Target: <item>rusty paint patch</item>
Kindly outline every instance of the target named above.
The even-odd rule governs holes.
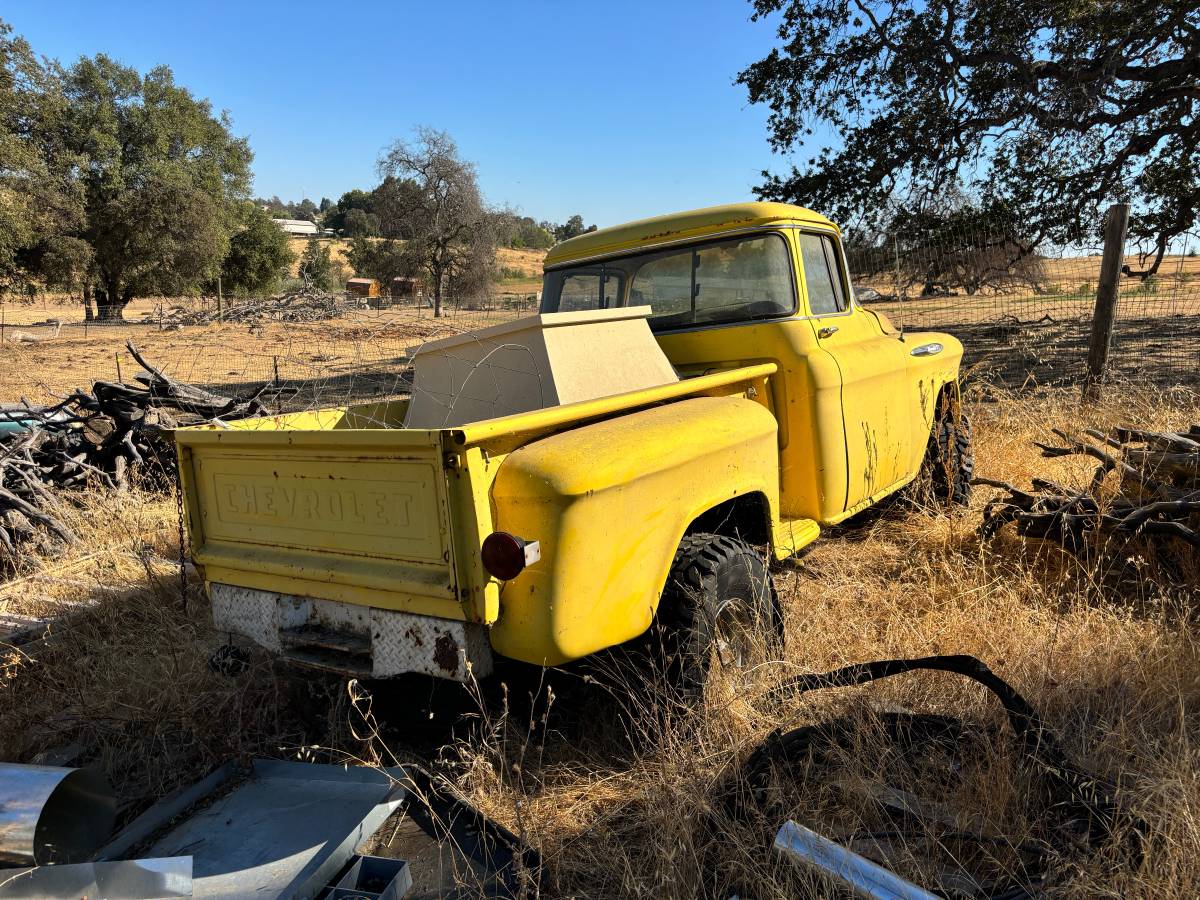
[[[435,663],[446,672],[453,673],[457,671],[459,663],[458,646],[452,635],[448,632],[444,632],[436,639],[433,657]]]

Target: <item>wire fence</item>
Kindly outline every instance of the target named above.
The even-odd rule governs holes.
[[[527,316],[536,311],[536,298],[531,296],[449,300],[438,317],[425,300],[350,299],[336,317],[303,322],[246,316],[242,321],[215,321],[200,325],[182,324],[202,309],[212,314],[216,301],[145,301],[127,310],[124,322],[83,321],[80,307],[48,307],[49,317],[13,325],[11,317],[0,327],[0,402],[46,403],[99,380],[133,382],[144,373],[126,349],[131,343],[150,363],[172,377],[226,396],[245,395],[267,384],[278,408],[288,411],[340,405],[407,394],[413,355],[423,343]],[[78,321],[66,321],[73,312]]]
[[[969,377],[1015,388],[1080,383],[1084,377],[1101,264],[1100,248],[1031,246],[1004,234],[964,229],[927,234],[916,232],[889,234],[865,247],[851,247],[847,257],[858,299],[866,308],[883,313],[897,326],[909,331],[935,330],[951,333],[963,341]],[[1111,378],[1146,381],[1163,386],[1198,383],[1200,370],[1200,242],[1188,237],[1166,257],[1154,276],[1140,277],[1149,260],[1136,253],[1126,253],[1120,284],[1108,371]]]
[[[411,357],[424,343],[536,313],[537,297],[528,295],[450,299],[436,318],[427,299],[358,298],[343,295],[329,310],[289,304],[289,299],[226,302],[224,322],[214,316],[216,299],[136,300],[121,322],[85,321],[81,305],[0,304],[0,403],[45,404],[99,380],[133,382],[142,373],[125,346],[131,342],[147,360],[172,377],[229,396],[245,395],[268,384],[275,407],[289,411],[403,396],[411,391]],[[946,331],[962,340],[968,377],[1017,389],[1081,383],[1085,370],[1100,264],[1099,249],[1027,247],[1004,235],[966,230],[931,234],[912,232],[884,236],[869,246],[851,245],[847,255],[858,300],[866,309],[881,313],[906,331]],[[1112,377],[1159,385],[1200,385],[1200,248],[1194,238],[1175,247],[1152,278],[1122,275],[1109,366]],[[1143,270],[1145,261],[1133,253],[1125,259],[1128,272]]]

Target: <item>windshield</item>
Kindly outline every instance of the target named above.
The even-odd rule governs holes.
[[[544,280],[541,312],[550,312],[646,305],[652,309],[648,324],[655,331],[790,315],[796,310],[796,296],[787,244],[779,234],[767,233],[623,257],[609,261],[549,271]]]

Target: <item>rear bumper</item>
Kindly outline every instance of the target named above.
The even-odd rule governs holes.
[[[463,682],[492,673],[492,654],[486,627],[478,624],[212,582],[209,587],[215,629],[245,636],[264,648],[298,664],[355,676],[380,678],[408,673],[420,673]]]

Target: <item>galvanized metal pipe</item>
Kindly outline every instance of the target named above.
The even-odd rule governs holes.
[[[937,896],[915,885],[883,867],[789,819],[780,829],[775,838],[774,846],[776,850],[797,862],[817,869],[851,889],[857,896],[874,900],[940,900]]]
[[[0,864],[23,866],[88,861],[110,836],[116,817],[116,805],[112,790],[103,777],[94,770],[0,763]]]

